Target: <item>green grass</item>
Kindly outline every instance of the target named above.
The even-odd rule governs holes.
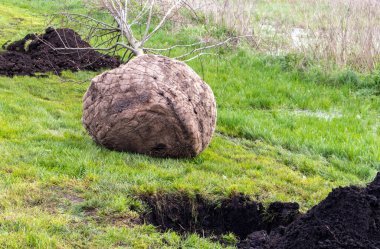
[[[367,174],[363,171],[361,175],[364,179],[371,175],[370,169],[380,169],[380,139],[379,121],[380,99],[376,96],[359,95],[351,85],[331,86],[322,82],[316,84],[312,82],[302,81],[293,73],[283,72],[279,64],[268,64],[267,58],[255,58],[250,52],[242,52],[237,55],[228,58],[229,63],[223,63],[218,74],[210,69],[210,83],[216,93],[219,110],[219,130],[229,135],[240,136],[254,140],[258,139],[281,146],[290,150],[305,153],[311,152],[319,154],[328,160],[335,157],[356,165],[347,166],[349,171],[354,170],[358,167],[368,167]],[[220,77],[214,81],[211,76]]]
[[[214,91],[218,105],[218,119],[217,132],[209,148],[196,158],[187,160],[156,159],[134,154],[113,152],[95,145],[81,125],[81,99],[89,84],[89,80],[97,74],[93,72],[64,73],[61,78],[51,75],[47,78],[19,77],[10,78],[0,77],[0,248],[111,248],[222,248],[219,244],[197,235],[182,237],[173,232],[160,233],[152,225],[137,225],[138,216],[147,208],[135,197],[143,193],[186,191],[190,194],[199,193],[216,200],[235,192],[242,192],[266,203],[272,201],[298,201],[304,211],[323,199],[333,187],[355,184],[363,184],[371,179],[380,167],[380,100],[377,96],[362,94],[351,84],[332,85],[322,80],[309,80],[292,71],[284,71],[281,59],[254,54],[245,47],[237,51],[226,50],[222,59],[203,57],[203,71],[200,61],[193,61],[190,65],[205,78]],[[34,15],[46,11],[54,11],[59,8],[46,1],[21,1],[15,6],[11,0],[0,0],[0,11],[1,41],[22,37],[26,33],[44,29],[44,18]],[[167,34],[161,32],[151,44],[167,44]],[[194,28],[189,28],[176,36],[190,40]],[[69,2],[73,9],[82,8],[79,0]],[[23,20],[11,25],[8,21],[17,20],[21,16]]]

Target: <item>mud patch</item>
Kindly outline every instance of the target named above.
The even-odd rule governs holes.
[[[270,204],[268,208],[264,208],[262,204],[252,200],[248,196],[241,194],[235,194],[227,198],[215,202],[199,195],[192,197],[185,193],[178,193],[172,194],[163,193],[152,195],[145,195],[140,198],[147,203],[152,211],[144,215],[145,221],[156,226],[163,231],[172,230],[182,234],[197,233],[203,236],[216,236],[232,232],[240,238],[244,238],[249,234],[255,231],[265,230],[269,232],[279,226],[283,226],[287,225],[299,216],[299,205],[296,203],[280,203],[278,202]]]
[[[74,30],[65,28],[59,29],[48,28],[45,33],[41,35],[29,34],[22,39],[9,44],[2,45],[6,51],[0,54],[0,75],[10,76],[19,75],[27,75],[34,76],[38,73],[52,72],[59,75],[63,70],[79,71],[77,70],[90,70],[95,71],[104,68],[114,68],[120,66],[120,61],[112,57],[95,51],[95,50],[82,48],[91,48],[91,46],[78,35]],[[79,48],[75,50],[65,48]]]

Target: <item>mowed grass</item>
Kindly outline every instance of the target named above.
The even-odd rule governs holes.
[[[323,81],[315,83],[302,80],[297,74],[284,71],[280,59],[256,55],[244,48],[227,52],[220,58],[204,57],[201,61],[194,61],[190,64],[213,88],[218,104],[218,122],[217,131],[209,148],[196,158],[187,160],[157,159],[135,154],[115,152],[96,146],[81,125],[81,99],[96,72],[66,72],[60,77],[51,75],[47,78],[23,77],[6,78],[0,76],[0,248],[222,248],[220,244],[197,235],[182,237],[173,232],[161,233],[151,225],[140,223],[139,216],[148,209],[137,197],[144,193],[185,191],[191,195],[198,193],[216,200],[235,192],[241,192],[266,203],[272,201],[298,201],[304,211],[323,199],[333,187],[355,184],[363,184],[371,179],[380,166],[379,97],[361,94],[350,84],[332,86]],[[32,30],[43,30],[44,19],[33,14],[40,14],[39,5],[43,11],[58,9],[53,3],[45,1],[20,1],[15,7],[10,0],[0,0],[1,12],[0,27],[5,27],[12,32],[1,32],[0,40],[5,41],[28,33]],[[34,26],[22,21],[12,26],[5,24],[19,15],[33,17]],[[152,43],[166,44],[165,34],[161,33]],[[69,2],[73,8],[83,8],[79,0]],[[185,32],[190,40],[191,28]]]

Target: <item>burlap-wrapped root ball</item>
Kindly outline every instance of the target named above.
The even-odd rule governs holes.
[[[186,64],[166,57],[153,55],[143,55],[135,58],[127,64],[102,74],[94,78],[84,97],[83,110],[83,123],[95,142],[108,148],[119,151],[127,151],[145,154],[158,157],[170,157],[179,158],[196,156],[208,146],[215,128],[216,118],[216,106],[213,93],[209,86]]]

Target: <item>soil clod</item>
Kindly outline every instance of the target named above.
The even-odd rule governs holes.
[[[56,29],[52,28],[48,28],[45,33],[41,35],[29,34],[22,39],[11,43],[9,45],[5,45],[6,51],[0,54],[0,75],[10,76],[21,75],[28,75],[33,76],[37,73],[41,73],[52,72],[59,75],[63,70],[79,71],[77,70],[90,70],[95,71],[104,68],[114,68],[120,66],[120,60],[98,52],[92,49],[90,45],[79,36],[74,30],[66,28]]]

